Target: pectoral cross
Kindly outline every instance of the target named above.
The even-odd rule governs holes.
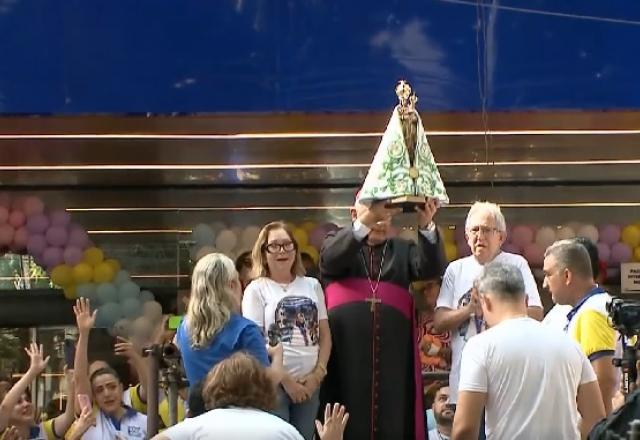
[[[365,301],[370,303],[370,311],[373,313],[375,310],[375,305],[382,302],[381,299],[374,297],[369,297],[371,298],[366,298]]]

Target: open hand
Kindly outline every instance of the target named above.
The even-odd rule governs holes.
[[[138,356],[140,356],[140,352],[134,343],[122,337],[118,336],[117,341],[114,345],[114,351],[115,355],[125,357],[130,360]]]
[[[402,209],[398,208],[386,208],[386,201],[375,201],[368,206],[364,204],[358,204],[356,207],[357,218],[359,221],[370,229],[375,227],[376,223],[381,222],[391,223],[392,217],[402,212]]]
[[[332,409],[331,404],[327,404],[325,408],[324,419],[324,424],[317,420],[315,422],[319,437],[322,440],[341,440],[349,418],[349,413],[347,413],[345,407],[338,403],[335,402]]]
[[[9,426],[4,432],[2,436],[2,440],[24,440],[20,435],[18,429],[14,426]]]
[[[420,228],[425,228],[429,226],[433,220],[438,208],[439,203],[437,199],[433,198],[427,198],[423,207],[416,206],[416,210],[418,214],[418,224]]]
[[[92,313],[90,307],[90,303],[89,299],[83,298],[76,299],[76,303],[73,308],[76,318],[77,327],[80,332],[88,333],[95,325],[96,320],[97,310]]]
[[[47,366],[50,358],[48,355],[45,359],[44,357],[42,344],[39,345],[34,342],[32,342],[29,347],[26,347],[25,350],[30,359],[30,365],[29,370],[34,373],[39,374],[43,372]]]

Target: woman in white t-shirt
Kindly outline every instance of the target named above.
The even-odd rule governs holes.
[[[319,406],[319,387],[326,374],[326,367],[331,349],[331,337],[323,291],[317,279],[304,276],[299,247],[293,235],[283,222],[274,222],[266,225],[260,233],[252,252],[254,280],[246,287],[242,303],[243,315],[252,320],[266,333],[276,326],[284,349],[284,368],[286,373],[279,389],[279,404],[275,413],[298,429],[305,439],[313,439],[315,417]]]

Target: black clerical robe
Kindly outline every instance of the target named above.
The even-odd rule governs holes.
[[[325,290],[332,340],[332,351],[328,367],[328,374],[321,389],[322,409],[325,403],[339,402],[345,405],[350,416],[344,436],[344,440],[408,440],[425,438],[425,421],[422,400],[422,388],[417,349],[415,318],[413,301],[408,289],[412,281],[430,279],[441,276],[447,266],[441,237],[432,243],[420,233],[418,244],[399,238],[390,239],[384,244],[372,248],[355,238],[352,228],[347,227],[327,237],[321,252],[320,271]],[[376,294],[374,292],[382,258],[380,281]]]

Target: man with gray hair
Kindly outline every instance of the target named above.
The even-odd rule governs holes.
[[[595,374],[587,358],[570,338],[528,317],[524,280],[520,268],[507,263],[493,262],[486,265],[474,288],[478,295],[484,318],[490,328],[470,340],[465,346],[462,356],[458,401],[453,425],[452,440],[477,439],[483,408],[486,410],[486,439],[555,439],[572,440],[586,437],[594,424],[605,415]]]
[[[579,345],[591,362],[597,376],[605,408],[607,415],[612,409],[612,399],[616,391],[618,375],[611,361],[615,353],[617,336],[615,330],[609,325],[606,304],[611,301],[611,296],[595,282],[589,254],[584,246],[574,240],[562,240],[553,244],[546,250],[543,267],[545,277],[543,286],[550,290],[553,301],[557,304],[571,306],[564,329]]]
[[[446,269],[437,301],[434,319],[434,327],[438,332],[451,331],[452,364],[449,381],[450,385],[450,402],[456,404],[461,354],[467,340],[485,329],[485,324],[478,300],[472,289],[474,282],[482,272],[485,265],[493,261],[513,264],[519,269],[525,284],[525,291],[528,301],[529,315],[537,319],[542,319],[543,311],[536,283],[527,262],[522,256],[502,251],[501,247],[506,238],[506,226],[505,219],[498,205],[488,202],[476,202],[470,209],[466,219],[465,234],[473,255],[452,262]]]

